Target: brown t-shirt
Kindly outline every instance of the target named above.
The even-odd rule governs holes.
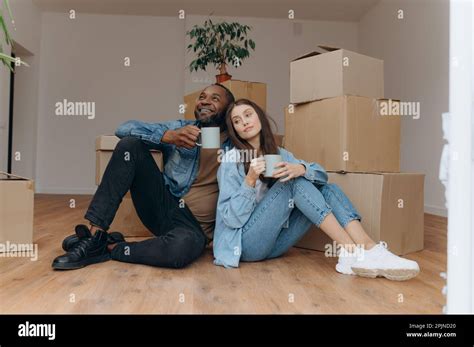
[[[184,201],[200,224],[207,238],[209,244],[212,240],[215,225],[217,201],[219,192],[217,178],[217,171],[219,167],[218,156],[219,149],[208,149],[200,148],[200,159],[198,175],[192,184],[189,192],[183,197]],[[227,139],[227,132],[221,132],[220,137],[221,144]]]

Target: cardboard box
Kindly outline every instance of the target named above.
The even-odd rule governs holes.
[[[5,245],[10,244],[29,245],[33,244],[34,189],[34,181],[30,179],[0,171],[0,243]],[[0,250],[2,252],[3,246]]]
[[[231,80],[221,83],[232,92],[236,100],[241,98],[245,98],[250,100],[254,102],[258,105],[264,110],[266,110],[267,101],[267,88],[265,83],[241,81],[239,80]],[[185,119],[195,120],[194,111],[197,99],[204,88],[201,89],[188,95],[184,96],[184,102],[186,106],[185,113]]]
[[[117,136],[113,135],[103,135],[96,138],[96,184],[99,185],[104,172],[111,157],[114,149],[116,145],[120,140]],[[163,169],[163,165],[162,152],[155,150],[150,150],[155,161],[160,169],[161,170]]]
[[[324,46],[318,46],[320,49],[305,54],[293,60],[290,64],[290,102],[296,104],[345,95],[363,96],[373,98],[384,98],[384,69],[383,60],[378,59],[343,49]]]
[[[400,172],[400,129],[401,123],[400,116],[392,115],[380,115],[379,110],[383,103],[400,103],[396,101],[380,100],[353,96],[342,96],[294,106],[294,112],[290,113],[289,109],[285,108],[285,147],[297,157],[309,161],[317,162],[329,171],[364,172]]]
[[[284,147],[284,135],[278,134],[274,134],[274,136],[277,146],[285,148]]]
[[[152,234],[142,223],[136,212],[130,193],[131,192],[127,192],[122,201],[110,227],[110,231],[120,231],[127,237],[135,237],[152,236]],[[113,135],[103,135],[96,138],[96,185],[100,184],[101,179],[109,161],[111,159],[114,148],[120,139]],[[161,152],[155,150],[151,150],[154,159],[161,171],[163,168],[163,162]]]
[[[408,173],[349,173],[345,174],[335,173],[329,173],[329,182],[336,183],[345,193],[358,211],[362,218],[361,222],[366,232],[375,241],[386,241],[389,250],[399,255],[403,255],[423,249],[424,235],[424,175]],[[325,245],[334,242],[321,230],[313,225],[296,246],[298,247],[321,251],[325,251]]]

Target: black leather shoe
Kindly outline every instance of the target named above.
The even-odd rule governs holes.
[[[92,234],[91,234],[89,229],[85,224],[80,224],[75,226],[75,234],[67,236],[63,241],[62,243],[62,247],[64,251],[68,252],[80,239],[92,237]]]
[[[62,247],[65,252],[67,252],[72,249],[74,245],[82,239],[87,238],[92,236],[88,227],[84,224],[80,224],[75,227],[75,234],[67,236],[62,243]],[[119,232],[115,231],[108,234],[108,244],[111,244],[121,242],[125,242],[124,236]]]
[[[106,261],[110,259],[110,254],[107,248],[107,233],[102,230],[97,230],[94,236],[80,239],[67,253],[54,259],[52,266],[54,269],[63,270],[67,270],[78,269],[89,265]]]

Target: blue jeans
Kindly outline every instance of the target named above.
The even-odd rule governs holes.
[[[360,216],[344,192],[335,184],[316,185],[301,176],[286,182],[277,182],[268,190],[263,199],[259,202],[248,221],[242,228],[242,248],[241,261],[257,261],[280,256],[299,241],[308,230],[312,224],[320,225],[328,214],[332,213],[343,228],[352,220],[361,220]],[[288,227],[284,227],[286,220],[289,220]]]

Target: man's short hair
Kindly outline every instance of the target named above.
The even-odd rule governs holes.
[[[228,102],[228,106],[231,103],[235,102],[235,100],[234,96],[230,90],[226,87],[223,85],[219,83],[216,83],[212,85],[214,85],[218,86],[224,89]]]

